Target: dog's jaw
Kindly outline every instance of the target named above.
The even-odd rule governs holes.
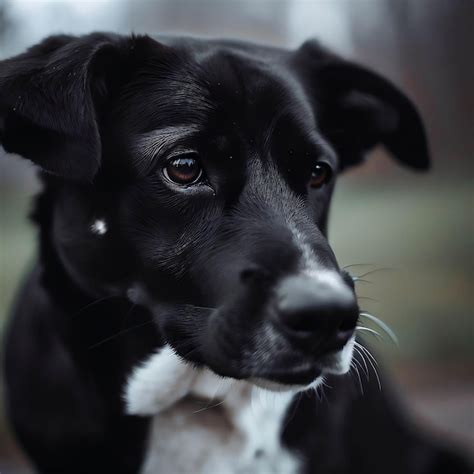
[[[179,357],[170,346],[166,345],[133,370],[128,379],[124,392],[127,413],[132,415],[147,416],[154,416],[169,408],[188,395],[208,400],[212,402],[218,400],[227,400],[231,391],[235,390],[239,386],[248,385],[249,391],[253,387],[273,392],[286,392],[290,395],[319,387],[324,381],[324,375],[329,374],[340,375],[349,372],[353,353],[355,338],[353,337],[340,352],[327,357],[326,362],[327,366],[322,370],[322,374],[308,385],[287,385],[260,378],[254,378],[247,381],[238,381],[234,379],[222,377],[205,368],[201,369],[196,368]]]

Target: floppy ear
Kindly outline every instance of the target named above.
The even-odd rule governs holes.
[[[93,34],[81,37],[54,36],[31,48],[23,54],[0,62],[0,143],[7,152],[17,153],[39,165],[47,172],[74,180],[91,182],[99,169],[101,157],[101,143],[99,131],[99,108],[110,92],[112,78],[116,83],[124,68],[124,64],[137,39],[105,34]]]
[[[334,146],[339,156],[341,169],[362,162],[366,153],[379,144],[384,145],[389,152],[403,164],[419,170],[428,169],[430,163],[427,139],[422,121],[416,108],[409,98],[390,82],[377,74],[351,62],[343,60],[320,47],[316,41],[310,41],[303,44],[297,53],[299,57],[298,62],[303,68],[306,77],[309,71],[308,85],[315,102],[314,106],[321,130]]]

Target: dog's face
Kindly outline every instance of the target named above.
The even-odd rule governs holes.
[[[94,298],[118,293],[151,308],[161,335],[181,356],[225,376],[305,386],[324,373],[343,373],[349,369],[358,309],[351,278],[339,268],[326,236],[326,224],[331,196],[338,172],[360,161],[365,153],[381,142],[403,163],[421,169],[429,163],[422,124],[412,104],[393,86],[375,74],[331,55],[312,42],[293,52],[237,43],[171,39],[159,43],[147,37],[122,38],[109,35],[93,35],[81,38],[53,37],[22,55],[3,62],[0,77],[0,129],[4,149],[21,154],[42,167],[55,194],[50,234],[61,261],[73,280]]]

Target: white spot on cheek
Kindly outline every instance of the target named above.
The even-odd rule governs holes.
[[[105,220],[103,219],[96,219],[90,227],[91,232],[98,235],[104,235],[108,230],[107,224]]]
[[[136,284],[127,289],[126,294],[126,295],[129,300],[130,301],[135,304],[145,305],[149,302],[148,301],[146,293],[139,284]]]

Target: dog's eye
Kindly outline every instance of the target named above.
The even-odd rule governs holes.
[[[310,181],[310,186],[313,188],[320,188],[329,181],[332,175],[332,171],[330,166],[324,162],[316,162],[313,166]]]
[[[195,154],[191,153],[187,154],[184,154],[169,161],[163,169],[164,176],[171,182],[181,185],[188,185],[197,183],[203,175],[203,170]]]

